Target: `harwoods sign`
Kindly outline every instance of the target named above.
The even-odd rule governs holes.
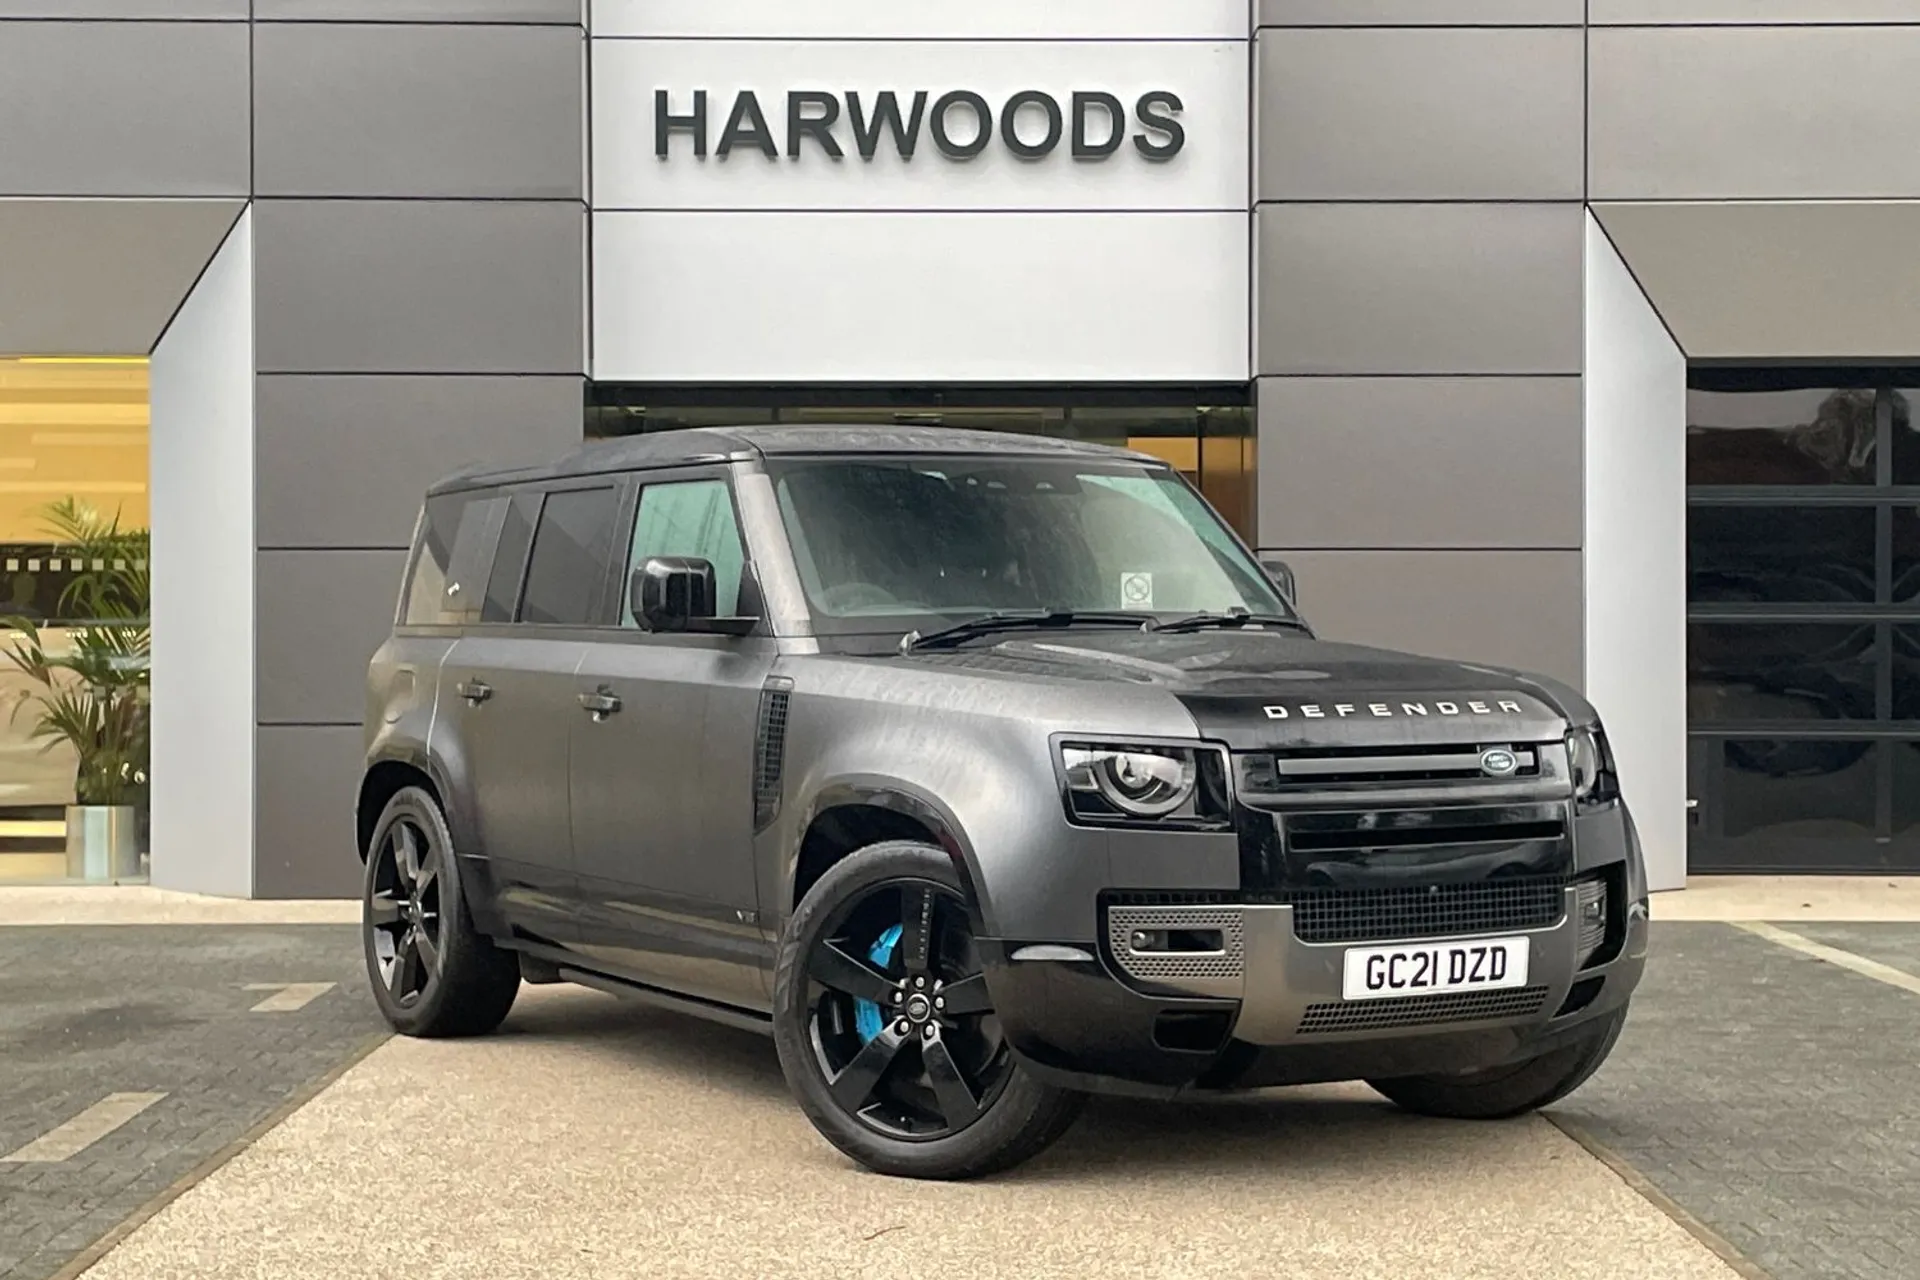
[[[676,110],[675,97],[667,88],[654,90],[654,154],[663,161],[671,158],[675,136],[686,135],[694,157],[728,157],[737,151],[756,152],[769,159],[800,158],[809,146],[834,161],[844,159],[850,146],[864,160],[873,161],[884,145],[908,162],[920,151],[923,136],[942,157],[961,162],[981,156],[996,140],[1021,161],[1043,161],[1064,146],[1076,161],[1097,162],[1109,159],[1131,142],[1133,151],[1148,161],[1167,162],[1182,153],[1186,140],[1180,97],[1159,89],[1141,94],[1129,109],[1114,93],[1076,90],[1063,100],[1039,89],[1018,91],[996,107],[979,93],[959,89],[934,96],[927,90],[914,91],[905,102],[897,91],[835,93],[797,90],[785,94],[782,135],[777,136],[757,93],[747,89],[736,94],[715,139],[709,91],[700,88]]]

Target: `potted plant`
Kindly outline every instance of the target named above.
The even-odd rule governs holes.
[[[149,534],[144,530],[122,530],[117,515],[109,519],[71,498],[47,508],[47,527],[56,545],[52,555],[77,562],[79,567],[59,598],[58,625],[11,617],[5,623],[17,634],[3,654],[32,684],[15,698],[12,714],[16,719],[30,708],[35,717],[30,736],[49,750],[64,742],[77,756],[74,804],[67,810],[67,874],[86,880],[122,879],[140,874],[139,820],[148,781],[150,738]],[[68,629],[63,642],[46,634],[57,627]]]

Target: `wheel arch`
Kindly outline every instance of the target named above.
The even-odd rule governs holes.
[[[899,779],[869,776],[838,779],[816,792],[797,826],[797,838],[787,863],[781,907],[789,915],[816,881],[831,867],[859,849],[887,840],[916,839],[943,849],[953,861],[976,910],[986,917],[990,909],[980,891],[981,880],[972,846],[961,823],[947,806],[925,791]]]
[[[463,876],[466,901],[477,928],[493,937],[506,937],[506,926],[497,911],[492,880],[467,811],[443,763],[421,745],[394,743],[371,756],[361,778],[356,802],[355,823],[357,852],[363,865],[369,854],[372,837],[382,812],[395,794],[409,786],[420,786],[434,799],[446,821]]]

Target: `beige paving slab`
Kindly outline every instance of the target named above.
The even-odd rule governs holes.
[[[1691,876],[1685,889],[1654,894],[1651,900],[1651,914],[1655,921],[1758,921],[1785,923],[1797,920],[1824,922],[1920,922],[1920,877],[1879,876]]]
[[[1543,1119],[1476,1127],[1395,1114],[1362,1088],[1293,1091],[1222,1103],[1099,1102],[1060,1146],[1019,1174],[986,1184],[922,1185],[858,1172],[819,1140],[789,1101],[769,1041],[572,990],[529,990],[503,1035],[473,1042],[391,1041],[254,1146],[160,1212],[88,1273],[88,1280],[435,1278],[788,1277],[1127,1277],[1448,1280],[1552,1276],[1556,1280],[1728,1280],[1734,1272]]]
[[[0,925],[66,926],[71,925],[250,924],[358,923],[359,903],[351,900],[249,900],[188,893],[138,885],[32,886],[0,884]]]

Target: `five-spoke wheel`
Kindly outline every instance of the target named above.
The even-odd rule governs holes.
[[[407,786],[394,795],[381,815],[369,844],[363,891],[363,941],[370,982],[383,1016],[398,1032],[419,1036],[481,1035],[496,1028],[510,1009],[520,985],[519,959],[476,930],[466,908],[459,868],[444,815],[434,797],[422,788]]]
[[[837,864],[810,890],[786,929],[777,973],[775,1027],[783,1067],[799,1102],[827,1138],[858,1161],[884,1172],[931,1178],[969,1177],[1004,1169],[1036,1154],[1066,1129],[1079,1109],[1080,1096],[1041,1084],[1021,1069],[1003,1035],[974,938],[969,900],[947,853],[929,846],[901,842],[872,846]]]

